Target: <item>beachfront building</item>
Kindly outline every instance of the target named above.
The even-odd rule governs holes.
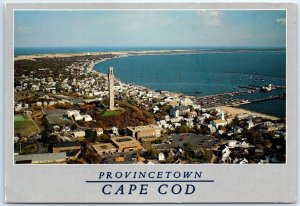
[[[109,95],[109,110],[115,110],[114,103],[114,77],[113,68],[114,67],[110,66],[108,68],[108,79]]]

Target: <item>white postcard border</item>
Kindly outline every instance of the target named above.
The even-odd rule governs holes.
[[[294,4],[247,3],[197,4],[172,3],[168,4],[155,3],[131,4],[106,4],[6,4],[5,57],[5,178],[6,201],[11,203],[30,202],[34,203],[49,202],[75,203],[84,202],[94,203],[98,202],[123,203],[137,203],[141,202],[154,203],[162,202],[167,203],[182,203],[235,202],[296,202],[296,127],[296,70],[296,8]],[[13,165],[13,144],[11,140],[13,136],[13,27],[13,9],[20,9],[142,9],[260,9],[287,9],[287,34],[286,38],[287,46],[287,57],[286,61],[287,71],[286,79],[287,89],[287,160],[286,164],[254,165],[212,165],[208,164],[190,165]],[[100,184],[87,184],[86,180],[98,180],[99,172],[104,171],[116,172],[120,170],[131,171],[202,171],[203,179],[213,179],[214,183],[197,183],[197,191],[192,195],[158,195],[155,189],[157,183],[152,183],[153,187],[149,188],[148,195],[114,195],[104,196],[100,194]]]

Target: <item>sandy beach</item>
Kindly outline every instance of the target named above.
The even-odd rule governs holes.
[[[146,51],[120,51],[100,52],[93,52],[73,53],[64,53],[46,54],[42,54],[24,55],[20,55],[15,57],[14,60],[33,60],[39,58],[58,58],[73,57],[78,56],[97,55],[103,55],[110,54],[121,57],[133,56],[140,55],[148,55],[163,54],[172,53],[183,54],[191,52],[190,50],[148,50]]]
[[[231,116],[234,117],[237,115],[243,114],[247,114],[263,118],[271,120],[279,120],[280,118],[264,114],[255,112],[252,111],[239,108],[226,106],[219,106],[221,107],[217,107],[219,108],[226,113]]]

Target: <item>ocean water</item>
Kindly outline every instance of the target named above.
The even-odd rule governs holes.
[[[226,48],[172,47],[133,47],[123,47],[119,48],[113,47],[66,47],[54,48],[14,48],[15,55],[55,53],[72,53],[85,52],[108,51],[152,50],[167,49],[193,49],[193,54],[168,54],[158,55],[132,56],[120,58],[115,58],[95,65],[94,69],[103,73],[107,73],[107,66],[113,66],[115,75],[119,79],[124,82],[137,84],[145,86],[155,90],[167,90],[173,92],[181,92],[187,95],[201,96],[243,90],[240,86],[255,85],[262,86],[268,83],[279,85],[286,85],[286,53],[284,49],[258,48]],[[244,105],[240,107],[276,116],[285,116],[285,99],[278,99]],[[247,94],[236,97],[252,100],[252,99],[263,98],[272,95],[285,93],[285,89],[264,93]]]
[[[286,114],[286,104],[285,99],[271,99],[273,100],[269,100],[260,102],[254,102],[250,104],[241,105],[240,107],[245,109],[257,112],[263,113],[274,116],[280,117],[284,117]]]
[[[112,59],[95,65],[94,69],[107,74],[107,66],[113,66],[116,77],[124,82],[137,84],[145,86],[155,90],[166,90],[174,92],[181,92],[187,95],[201,96],[244,90],[238,86],[244,86],[253,85],[262,86],[268,83],[279,85],[285,85],[286,68],[285,51],[275,50],[267,50],[263,51],[259,50],[243,51],[245,50],[217,51],[208,50],[193,54],[170,54],[158,55],[132,56]],[[245,105],[245,108],[276,116],[285,116],[285,99],[279,99]],[[286,91],[282,89],[268,93],[258,92],[260,93],[242,95],[237,97],[252,100],[267,97],[271,95],[282,94]]]

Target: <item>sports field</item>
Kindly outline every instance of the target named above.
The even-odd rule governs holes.
[[[35,134],[37,131],[37,129],[31,120],[27,120],[21,115],[15,115],[14,118],[14,134],[16,135],[18,134],[22,136],[27,136]]]

